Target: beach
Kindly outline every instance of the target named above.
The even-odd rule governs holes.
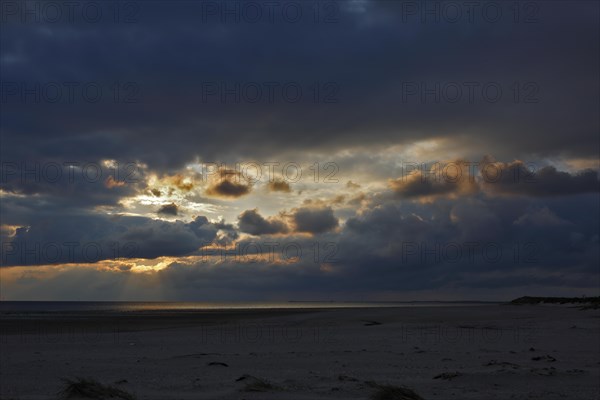
[[[597,399],[600,392],[600,312],[566,305],[524,305],[489,304],[371,308],[323,308],[207,310],[167,310],[25,313],[4,313],[0,321],[0,399],[55,399],[66,386],[65,379],[87,378],[118,389],[140,399],[369,399],[386,386],[408,387],[424,399]]]

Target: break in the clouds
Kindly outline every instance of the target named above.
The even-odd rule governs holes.
[[[385,1],[284,2],[273,10],[272,2],[255,2],[263,17],[251,22],[240,11],[216,12],[213,7],[243,6],[241,2],[139,2],[117,21],[111,5],[102,4],[102,16],[97,22],[78,16],[54,19],[2,8],[1,23],[0,197],[3,293],[6,298],[157,299],[183,300],[296,298],[418,298],[424,293],[440,293],[440,298],[502,298],[504,293],[592,293],[598,280],[599,112],[599,4],[587,1],[534,2],[534,8],[511,2],[485,2],[474,8],[457,2],[461,17],[422,12],[423,2]],[[292,6],[302,9],[295,17],[281,13]]]

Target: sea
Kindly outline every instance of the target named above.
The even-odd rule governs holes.
[[[447,307],[485,305],[498,304],[498,302],[468,301],[410,301],[398,302],[312,301],[259,302],[139,302],[117,301],[0,301],[0,314],[45,313],[54,313],[75,312],[79,313],[92,312],[116,312],[173,311],[234,310],[273,309],[320,309],[343,308],[422,307]]]

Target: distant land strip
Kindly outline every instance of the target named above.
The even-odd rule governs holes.
[[[596,309],[600,308],[600,297],[538,297],[524,296],[511,301],[510,304],[517,305],[523,305],[530,304],[528,305],[539,304],[579,304],[583,305],[582,309]]]

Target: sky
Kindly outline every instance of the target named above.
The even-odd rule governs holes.
[[[419,300],[506,300],[524,295],[599,295],[600,145],[599,2],[590,1],[474,2],[345,0],[341,1],[152,1],[3,1],[0,10],[0,262],[0,299],[5,300],[245,301],[325,300],[370,301]]]

